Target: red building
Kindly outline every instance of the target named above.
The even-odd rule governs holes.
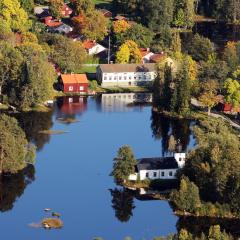
[[[73,11],[68,5],[64,4],[63,8],[62,9],[62,15],[65,17],[70,17],[70,15],[71,15]]]
[[[81,93],[85,94],[88,93],[88,80],[86,74],[61,74],[60,79],[60,84],[61,82],[63,92],[70,92]]]

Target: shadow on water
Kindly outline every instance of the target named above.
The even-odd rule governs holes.
[[[25,188],[35,180],[35,170],[34,166],[30,165],[29,166],[15,174],[9,175],[5,175],[1,176],[0,181],[0,211],[3,212],[11,210],[14,206],[15,201],[23,195]]]
[[[177,119],[171,119],[161,114],[152,111],[151,121],[151,125],[153,137],[156,139],[163,140],[161,141],[162,147],[162,154],[163,156],[167,155],[171,153],[170,139],[171,137],[175,140],[176,144],[175,150],[177,151],[181,151],[185,152],[190,142],[190,136],[192,135],[191,126],[193,122],[189,120]]]

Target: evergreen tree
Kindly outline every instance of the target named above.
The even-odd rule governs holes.
[[[117,155],[114,159],[113,171],[112,171],[110,175],[114,177],[116,181],[121,183],[123,181],[128,179],[129,175],[135,173],[135,166],[137,163],[132,150],[130,146],[125,145],[120,148],[119,149]]]

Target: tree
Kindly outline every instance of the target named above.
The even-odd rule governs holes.
[[[130,52],[129,48],[126,44],[122,44],[124,45],[120,46],[119,50],[116,54],[116,62],[119,63],[129,63],[130,57]]]
[[[128,179],[129,175],[135,173],[135,167],[136,163],[137,163],[132,150],[130,146],[125,145],[120,148],[119,149],[117,155],[114,159],[113,171],[112,171],[110,175],[114,177],[116,181],[121,183],[122,182]]]
[[[20,0],[21,7],[28,13],[32,13],[34,8],[34,0]]]
[[[64,1],[62,0],[50,0],[50,10],[53,16],[57,19],[61,19],[62,15],[62,11],[64,6]]]
[[[218,103],[217,95],[217,91],[218,85],[216,81],[212,80],[205,82],[202,86],[202,92],[199,98],[199,100],[204,106],[208,107],[208,115],[210,115],[211,109],[213,107]]]
[[[176,191],[176,190],[172,192],[170,198],[171,200],[177,208],[178,209],[182,211],[187,211],[193,213],[195,213],[200,206],[201,206],[201,202],[199,194],[199,190],[197,186],[192,182],[190,182],[188,178],[182,178],[181,181],[179,191]]]
[[[226,91],[226,96],[225,98],[227,103],[231,104],[233,107],[233,109],[237,109],[240,105],[240,83],[236,80],[234,80],[229,78],[225,81],[224,86],[224,87]]]
[[[85,13],[87,14],[82,14],[75,17],[73,19],[74,26],[77,33],[82,34],[87,38],[93,40],[103,40],[104,38],[108,33],[108,20],[100,11],[94,10],[92,11]]]
[[[57,63],[61,70],[61,71],[66,72],[76,72],[80,69],[82,64],[86,58],[87,56],[86,52],[84,48],[81,43],[81,42],[77,41],[75,42],[68,38],[60,35],[54,36],[56,35],[51,35],[49,40],[47,40],[48,42],[52,44],[50,45],[52,50],[51,57],[53,62]]]
[[[168,142],[168,150],[169,152],[174,153],[176,150],[177,141],[175,139],[173,135],[170,135]]]
[[[115,34],[120,33],[122,33],[126,31],[130,28],[131,28],[131,25],[125,20],[120,20],[118,21],[114,21],[112,25],[113,29],[113,31]]]
[[[152,31],[145,27],[140,24],[133,24],[132,26],[122,33],[116,35],[117,39],[117,43],[121,44],[126,41],[129,40],[131,40],[137,43],[137,45],[141,47],[148,48],[150,47],[153,40],[154,34]]]
[[[28,144],[25,134],[18,124],[15,118],[2,114],[0,117],[0,174],[9,173],[15,173],[25,168],[28,164],[32,164],[34,162],[35,152],[35,148]]]
[[[24,32],[28,30],[31,26],[31,21],[28,19],[28,15],[23,8],[22,9],[18,0],[1,0],[0,5],[0,10],[1,14],[0,18],[1,18],[7,22],[13,31],[17,31]]]
[[[141,61],[141,53],[139,49],[137,44],[133,41],[131,40],[129,40],[120,46],[119,50],[116,54],[116,61],[119,63],[140,63]]]
[[[90,0],[71,0],[71,1],[74,6],[75,11],[76,9],[76,13],[77,15],[81,14],[85,14],[91,12],[95,9],[94,1]]]
[[[210,55],[214,53],[214,50],[213,45],[209,39],[201,36],[199,34],[195,34],[190,44],[189,45],[188,52],[192,57],[194,60],[198,61],[203,60],[207,61],[209,56]]]
[[[235,70],[235,69],[237,66],[239,62],[238,61],[239,55],[238,57],[237,52],[236,43],[234,42],[228,42],[226,46],[225,47],[223,55],[223,60],[225,60],[228,66],[231,70]]]

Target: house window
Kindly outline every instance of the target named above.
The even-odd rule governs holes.
[[[122,78],[123,77],[119,76],[119,80],[122,80]]]
[[[84,87],[82,86],[80,86],[80,91],[83,91],[84,89]]]
[[[112,77],[109,77],[109,80],[112,80]]]
[[[104,80],[107,80],[107,77],[104,77]]]
[[[73,91],[73,86],[69,86],[69,91]]]
[[[164,177],[165,173],[163,172],[161,172],[161,176]]]
[[[73,99],[71,98],[69,98],[69,103],[72,103],[73,101]]]
[[[157,172],[154,172],[153,175],[156,179],[157,176]]]
[[[149,178],[149,173],[146,173],[146,178]]]
[[[169,176],[173,176],[173,172],[171,170],[169,173]]]
[[[127,80],[127,78],[128,77],[124,76],[124,80]]]

